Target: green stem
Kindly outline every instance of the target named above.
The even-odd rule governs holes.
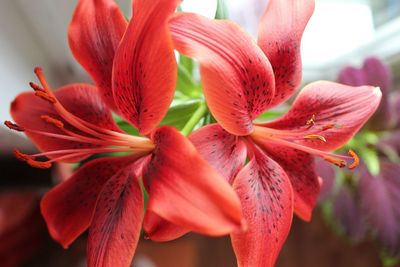
[[[199,122],[206,114],[208,110],[206,105],[203,101],[203,103],[200,103],[200,105],[185,125],[181,131],[183,135],[187,136],[188,135],[192,132],[194,128]]]

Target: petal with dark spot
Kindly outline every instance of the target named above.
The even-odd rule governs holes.
[[[212,124],[201,128],[194,132],[189,137],[190,141],[193,143],[200,155],[222,174],[229,183],[232,184],[234,178],[243,165],[246,159],[246,145],[236,136],[232,135],[226,131],[218,124]]]
[[[240,202],[234,191],[225,179],[199,155],[192,143],[172,127],[165,126],[156,130],[151,136],[156,145],[151,162],[144,171],[144,178],[149,186],[149,196],[148,209],[170,222],[189,230],[209,235],[223,235],[239,229],[242,225],[242,218]]]
[[[250,161],[239,173],[233,184],[234,189],[238,194],[243,206],[244,217],[248,223],[248,231],[238,234],[231,234],[232,244],[240,267],[249,266],[256,266],[271,267],[273,266],[289,232],[292,220],[293,210],[293,195],[290,181],[285,172],[279,165],[257,148],[255,148],[253,156]]]
[[[178,51],[188,56],[196,58],[200,62],[201,76],[205,96],[209,107],[214,116],[224,129],[235,135],[249,135],[253,129],[252,122],[257,116],[270,106],[270,102],[274,93],[274,76],[271,65],[261,50],[249,35],[244,32],[237,24],[227,21],[207,19],[198,15],[179,13],[172,18],[169,22],[173,40]]]
[[[140,235],[140,231],[144,214],[144,198],[138,178],[130,167],[126,167],[114,174],[112,178],[108,180],[100,194],[93,217],[92,223],[89,229],[88,244],[88,266],[108,266],[123,267],[130,266]]]
[[[70,178],[57,186],[45,194],[41,203],[41,211],[46,222],[51,236],[65,248],[69,246],[74,240],[88,228],[92,220],[97,199],[100,192],[106,182],[120,169],[135,161],[137,157],[128,156],[130,157],[111,157],[98,159],[91,161],[83,166]]]
[[[144,135],[148,134],[159,124],[166,113],[173,98],[176,83],[177,73],[177,67],[175,58],[173,45],[167,25],[167,21],[169,17],[175,10],[180,1],[178,0],[161,0],[157,1],[139,0],[133,0],[133,15],[126,32],[116,53],[114,62],[113,73],[113,93],[116,104],[122,116],[138,128],[140,133]]]
[[[109,107],[118,112],[118,110],[115,105],[111,86],[112,68],[115,52],[126,29],[127,25],[127,21],[114,0],[80,0],[77,6],[72,20],[69,26],[68,35],[69,44],[72,52],[79,63],[85,68],[95,81],[102,97]]]
[[[290,97],[297,90],[301,83],[302,75],[302,65],[300,49],[300,45],[303,32],[314,10],[314,0],[271,0],[268,4],[267,8],[259,24],[258,43],[271,63],[274,71],[276,88],[274,96],[271,105],[278,105]]]

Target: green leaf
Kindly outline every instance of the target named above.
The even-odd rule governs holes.
[[[194,59],[192,59],[181,54],[179,56],[179,65],[185,68],[190,76],[192,76],[193,75],[194,65],[195,64],[193,60]]]
[[[260,115],[255,121],[258,122],[270,121],[275,119],[281,116],[282,116],[283,112],[279,111],[274,111],[270,110],[270,111],[265,112]]]
[[[185,103],[173,106],[169,109],[166,115],[160,124],[161,125],[168,125],[173,126],[180,130],[182,129],[193,114],[199,107],[202,101],[199,100],[193,100]],[[115,116],[115,120],[120,128],[129,134],[138,136],[139,134],[138,130],[134,128],[131,124],[119,117]]]
[[[165,117],[161,123],[161,125],[171,125],[175,127],[179,130],[180,130],[184,127],[186,123],[192,116],[194,112],[198,109],[201,104],[201,100],[195,100],[171,107]]]
[[[200,87],[193,79],[191,75],[188,71],[183,65],[179,64],[178,67],[178,75],[177,84],[176,86],[178,91],[182,92],[183,94],[192,98],[197,98],[201,96],[201,92]]]
[[[378,154],[376,150],[371,148],[365,147],[362,149],[360,149],[358,150],[360,154],[362,159],[370,172],[373,175],[378,175],[380,171],[380,166]]]
[[[227,6],[225,2],[225,0],[218,0],[217,7],[216,16],[215,14],[215,19],[227,19],[229,18],[229,14]]]

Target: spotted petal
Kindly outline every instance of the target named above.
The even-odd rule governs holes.
[[[368,86],[354,87],[339,84],[325,81],[320,81],[307,85],[299,94],[288,112],[282,117],[272,122],[262,123],[265,127],[283,130],[285,135],[291,134],[298,139],[297,142],[304,145],[326,151],[334,150],[346,144],[366,122],[376,110],[380,102],[382,94],[378,88]],[[314,138],[316,134],[323,137],[327,141],[325,142],[319,138]],[[313,119],[313,123],[308,122]]]
[[[112,68],[115,52],[124,33],[127,26],[127,22],[114,0],[80,0],[77,6],[72,20],[69,26],[68,37],[70,47],[73,54],[77,60],[86,70],[91,75],[99,89],[100,94],[109,107],[117,112],[113,97],[111,84],[112,72]]]
[[[102,128],[116,131],[120,131],[118,127],[113,120],[111,112],[104,103],[98,93],[97,89],[93,86],[85,84],[69,84],[55,91],[55,95],[62,105],[71,113],[77,117]],[[34,93],[27,92],[18,95],[11,105],[11,115],[17,124],[25,128],[56,134],[65,135],[63,131],[57,127],[41,119],[42,115],[50,116],[63,122],[65,128],[74,132],[80,132],[60,117],[51,104],[34,95]],[[36,145],[42,151],[48,151],[88,147],[93,145],[85,143],[69,140],[51,137],[27,131],[27,135]],[[78,157],[71,161],[77,161],[82,158]]]
[[[274,71],[276,82],[276,87],[274,96],[271,105],[276,105],[288,99],[297,90],[301,83],[302,75],[302,66],[300,50],[300,44],[303,32],[314,10],[314,0],[270,0],[266,10],[260,22],[259,26],[258,43],[271,63]]]
[[[128,121],[137,127],[142,134],[147,134],[153,130],[160,122],[166,113],[173,98],[177,74],[177,68],[174,54],[172,41],[167,26],[167,19],[175,10],[180,1],[178,0],[161,0],[157,1],[139,0],[133,1],[133,16],[130,22],[127,30],[115,55],[113,74],[113,90],[115,102],[119,109],[121,115]]]
[[[93,160],[83,166],[70,178],[61,184],[57,186],[44,195],[41,204],[41,210],[47,224],[50,233],[53,238],[66,248],[81,234],[88,228],[92,220],[98,195],[106,182],[119,170],[136,159],[132,157],[126,157],[122,158],[116,157],[110,157]]]
[[[200,156],[191,142],[173,128],[168,126],[157,129],[151,136],[156,145],[152,159],[144,173],[144,178],[149,186],[149,197],[148,209],[172,223],[192,231],[210,235],[221,235],[229,233],[241,227],[242,221],[240,202],[233,190],[223,177]]]
[[[321,183],[315,171],[315,165],[313,156],[307,153],[298,150],[266,142],[262,144],[263,151],[282,167],[286,174],[289,178],[293,188],[294,198],[294,209],[296,214],[302,219],[307,221],[311,220],[313,208],[314,208],[321,188]]]
[[[239,173],[234,182],[233,186],[242,202],[244,216],[248,223],[248,229],[245,233],[237,234],[231,234],[232,244],[240,267],[248,266],[271,267],[273,266],[290,229],[293,211],[293,201],[291,184],[289,179],[282,168],[256,147],[253,156],[248,164]]]
[[[274,78],[271,65],[261,50],[248,34],[242,31],[238,25],[228,21],[220,21],[208,19],[194,14],[176,14],[169,23],[175,45],[179,52],[199,60],[201,68],[201,75],[204,92],[209,107],[214,116],[224,129],[235,135],[247,135],[253,131],[252,121],[268,107],[274,93]]]
[[[105,266],[125,267],[130,266],[140,235],[140,231],[144,214],[144,199],[139,180],[131,168],[127,167],[114,174],[112,178],[108,180],[100,194],[96,207],[92,223],[89,230],[88,245],[88,266],[98,267]]]
[[[244,143],[235,136],[230,134],[217,124],[211,124],[213,125],[208,125],[192,133],[189,138],[196,148],[200,155],[225,177],[225,178],[231,185],[234,178],[245,162],[246,156],[246,148]]]

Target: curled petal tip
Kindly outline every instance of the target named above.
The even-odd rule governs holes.
[[[373,92],[373,93],[379,97],[383,96],[382,95],[382,92],[380,88],[381,87],[374,87]]]

